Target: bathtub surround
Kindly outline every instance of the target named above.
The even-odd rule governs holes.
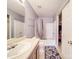
[[[35,31],[37,37],[40,37],[41,39],[57,39],[57,22],[58,22],[58,20],[57,17],[38,17],[36,21],[36,25],[35,26],[36,26],[36,32]],[[49,36],[49,37],[48,36]],[[48,37],[48,38],[47,37]]]

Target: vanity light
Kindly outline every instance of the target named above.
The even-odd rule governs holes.
[[[36,6],[39,8],[42,8],[41,5]]]
[[[18,0],[22,3],[24,3],[26,1],[24,0]]]
[[[24,6],[24,4],[25,0],[17,0],[20,4]]]

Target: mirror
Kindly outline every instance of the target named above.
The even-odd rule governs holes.
[[[24,36],[24,16],[20,16],[20,15],[12,11],[10,11],[7,15],[7,39],[16,38]]]
[[[7,39],[11,38],[9,36],[9,17],[11,16],[7,15]]]
[[[11,21],[10,17],[11,17],[8,13],[7,16],[7,39],[10,39],[12,37],[11,32],[12,34],[11,27]]]

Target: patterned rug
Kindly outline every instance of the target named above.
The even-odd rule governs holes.
[[[57,51],[56,47],[54,46],[45,46],[45,59],[61,59],[60,55],[59,54]]]

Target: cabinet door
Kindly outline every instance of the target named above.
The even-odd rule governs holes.
[[[37,50],[35,50],[32,55],[34,57],[31,59],[36,59],[36,53],[37,55],[36,51]]]
[[[33,52],[30,56],[29,59],[37,59],[37,50],[35,48]]]

